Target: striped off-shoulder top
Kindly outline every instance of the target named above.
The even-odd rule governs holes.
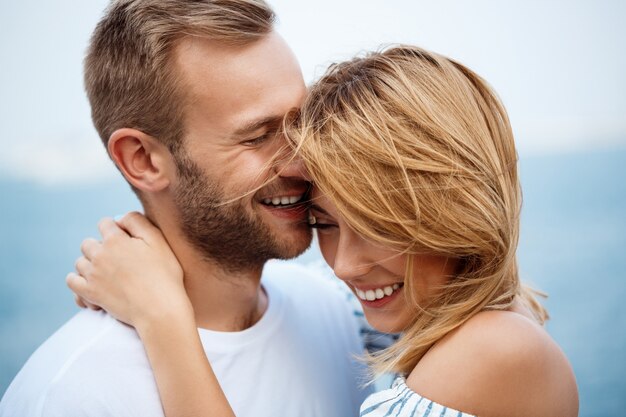
[[[449,408],[421,396],[407,387],[404,377],[397,377],[394,381],[390,389],[384,390],[371,395],[365,400],[361,407],[360,414],[361,417],[476,417],[469,414]]]

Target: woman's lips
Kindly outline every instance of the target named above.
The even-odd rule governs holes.
[[[374,288],[364,289],[354,287],[354,291],[358,299],[364,306],[372,308],[378,308],[387,304],[397,297],[398,293],[402,291],[404,284],[400,283],[394,283],[396,284],[391,284]]]

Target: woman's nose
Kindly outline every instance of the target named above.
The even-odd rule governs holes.
[[[332,267],[335,274],[338,278],[347,281],[353,280],[367,274],[372,269],[373,264],[367,256],[367,248],[363,247],[357,241],[346,239],[338,245],[334,260]]]

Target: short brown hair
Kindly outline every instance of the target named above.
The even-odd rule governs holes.
[[[271,32],[276,15],[263,0],[119,0],[111,3],[95,29],[85,58],[84,73],[85,87],[91,105],[93,122],[105,146],[114,130],[125,127],[135,128],[158,139],[174,152],[179,148],[183,132],[184,95],[177,86],[175,72],[170,58],[177,42],[186,37],[198,36],[231,45],[250,43]]]

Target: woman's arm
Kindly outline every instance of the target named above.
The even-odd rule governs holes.
[[[192,314],[186,318],[183,314],[178,318],[173,317],[169,320],[146,322],[138,326],[137,330],[143,342],[156,379],[164,411],[167,417],[188,416],[218,416],[222,417],[235,416],[222,390],[203,349]]]
[[[139,213],[131,213],[117,223],[111,219],[105,219],[100,222],[99,229],[102,235],[102,243],[89,238],[80,246],[84,256],[76,261],[76,273],[69,273],[66,283],[77,296],[79,304],[100,307],[119,320],[135,327],[143,343],[154,373],[166,417],[191,416],[235,416],[219,384],[202,347],[195,321],[193,309],[184,289],[182,269],[160,231]]]

